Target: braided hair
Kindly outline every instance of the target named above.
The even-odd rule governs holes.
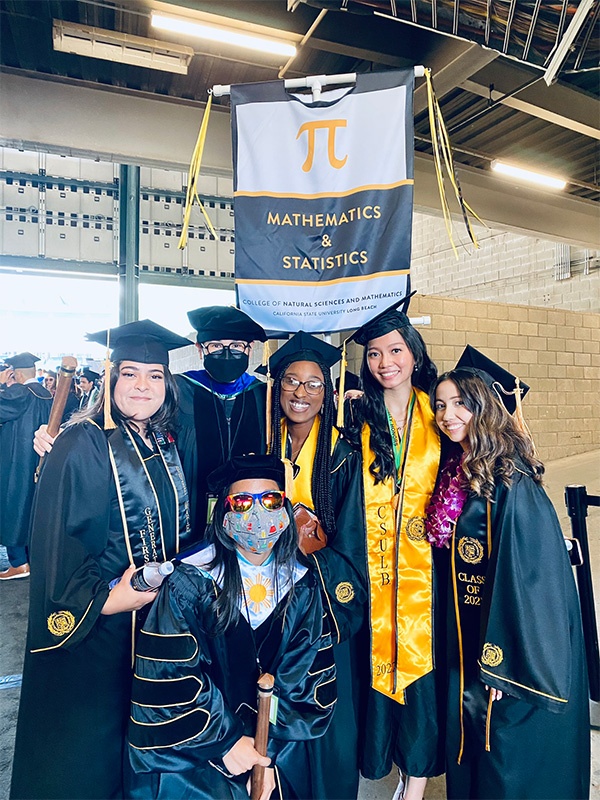
[[[313,357],[309,359],[319,366],[323,375],[324,393],[317,444],[311,479],[311,490],[315,507],[314,511],[328,537],[335,535],[335,518],[331,500],[331,442],[335,411],[333,386],[329,368],[319,359]],[[271,433],[272,451],[278,457],[282,452],[281,428],[282,412],[280,401],[282,379],[287,369],[293,361],[281,365],[274,378],[272,406],[272,429]],[[303,358],[297,360],[310,360]]]

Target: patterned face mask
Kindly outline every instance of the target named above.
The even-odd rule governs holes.
[[[248,512],[238,512],[230,511],[225,514],[223,524],[226,533],[239,545],[247,551],[257,554],[262,554],[272,549],[277,540],[290,524],[290,520],[286,509],[282,508],[275,511],[268,511],[256,503]]]

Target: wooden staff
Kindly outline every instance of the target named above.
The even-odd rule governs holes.
[[[47,431],[49,435],[54,437],[58,434],[71,384],[77,365],[77,360],[72,356],[64,356],[61,363],[56,391],[54,396],[47,427]],[[37,481],[44,457],[42,454],[35,475],[35,480]]]
[[[270,706],[275,680],[271,674],[264,673],[259,676],[257,683],[258,697],[258,712],[254,748],[262,755],[266,756],[268,743],[269,729]],[[252,770],[251,785],[251,800],[259,800],[263,788],[265,767],[261,765],[254,765]]]

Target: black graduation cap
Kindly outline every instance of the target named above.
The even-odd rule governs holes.
[[[112,352],[111,359],[114,363],[125,360],[141,363],[161,364],[167,366],[169,362],[169,351],[175,349],[186,346],[190,346],[190,341],[147,319],[139,321],[128,323],[119,327],[86,335],[87,340],[96,342],[110,347]]]
[[[26,369],[33,368],[36,362],[40,361],[40,358],[28,352],[23,352],[11,357],[4,358],[4,361],[14,369]]]
[[[359,376],[348,370],[345,370],[345,385],[344,387],[345,391],[352,390],[361,390],[361,384]],[[337,378],[335,384],[336,392],[340,392],[339,391],[340,378]]]
[[[478,375],[497,396],[510,414],[514,414],[517,408],[516,392],[520,390],[521,400],[531,388],[526,384],[522,382],[509,372],[479,351],[470,345],[467,345],[454,369],[467,371]]]
[[[294,335],[269,358],[269,367],[271,374],[275,375],[291,363],[298,361],[314,361],[329,368],[338,362],[341,358],[341,353],[340,349],[304,331],[300,331]],[[260,374],[267,374],[267,365],[261,365],[254,371]]]
[[[256,340],[264,342],[267,338],[265,331],[245,313],[235,307],[215,306],[210,306],[190,311],[187,315],[190,323],[197,332],[197,342],[200,343],[213,340],[227,339],[251,342]]]
[[[89,381],[93,383],[100,378],[100,374],[86,367],[81,371],[81,376],[86,378]]]
[[[411,299],[416,292],[416,290],[395,302],[383,311],[357,329],[346,341],[348,343],[354,341],[359,345],[366,346],[370,340],[378,338],[394,330],[397,330],[410,325],[410,321],[406,313]]]
[[[212,472],[208,477],[208,487],[210,492],[217,493],[222,491],[237,481],[248,479],[265,479],[275,481],[283,491],[285,484],[285,470],[283,462],[274,455],[266,455],[246,454],[248,455],[233,456],[225,463]]]

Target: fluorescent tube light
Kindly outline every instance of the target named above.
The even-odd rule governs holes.
[[[492,170],[501,174],[518,179],[550,188],[561,190],[565,188],[567,181],[563,179],[542,174],[504,163],[497,160],[491,162]]]
[[[256,34],[249,34],[237,29],[202,21],[201,23],[191,19],[167,16],[152,11],[152,26],[159,29],[244,48],[275,55],[290,57],[296,55],[296,47],[289,42]]]
[[[194,55],[194,50],[190,47],[171,43],[59,20],[53,20],[53,50],[89,57],[180,74],[187,74],[189,64]]]

